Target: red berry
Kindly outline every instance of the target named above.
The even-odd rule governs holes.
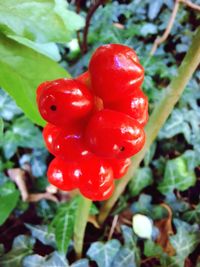
[[[78,187],[78,183],[81,172],[80,171],[79,165],[75,162],[71,162],[63,160],[59,158],[54,158],[52,162],[50,163],[47,174],[48,180],[49,182],[58,188],[65,191],[69,191],[74,189]]]
[[[91,88],[91,84],[89,72],[87,71],[83,73],[76,78],[76,80],[80,81],[82,83],[86,86],[87,86],[88,90],[89,89]]]
[[[148,120],[148,100],[144,93],[139,89],[137,89],[130,93],[123,96],[122,97],[120,100],[116,102],[110,103],[106,106],[107,108],[122,112],[128,115],[134,119],[137,120],[140,125],[145,126]]]
[[[48,122],[58,126],[66,126],[69,122],[79,120],[83,118],[88,115],[91,111],[93,107],[93,98],[91,94],[87,88],[84,84],[77,80],[67,79],[61,79],[46,83],[39,86],[38,89],[37,101],[40,113],[43,118]]]
[[[79,181],[79,188],[81,193],[86,197],[94,201],[101,201],[109,198],[112,194],[114,188],[113,173],[112,169],[108,163],[100,159],[93,155],[90,155],[90,156],[83,159],[79,161],[79,165],[81,170],[81,175]]]
[[[85,135],[85,139],[86,143],[91,151],[97,155],[104,157],[113,158],[124,159],[131,156],[135,154],[141,150],[144,144],[145,140],[145,135],[144,131],[137,121],[133,119],[129,116],[123,113],[115,111],[105,109],[98,112],[92,116],[86,128]]]
[[[127,173],[128,169],[131,164],[131,159],[129,158],[125,158],[127,159],[107,159],[108,164],[109,163],[113,170],[113,175],[115,179],[118,179],[122,177]]]
[[[116,44],[111,44],[105,45],[99,47],[93,54],[89,64],[89,71],[91,80],[91,84],[92,88],[96,95],[102,98],[104,102],[110,102],[120,100],[121,97],[128,92],[130,92],[141,85],[143,81],[144,77],[144,69],[140,64],[137,56],[134,50],[124,45]]]
[[[48,123],[44,128],[43,131],[43,136],[46,146],[48,150],[51,154],[55,155],[55,147],[54,149],[55,143],[56,141],[60,131],[60,130],[61,129],[56,126]]]
[[[43,136],[47,147],[50,153],[51,153],[56,156],[60,157],[66,160],[76,160],[89,154],[90,153],[86,147],[83,141],[82,132],[82,127],[77,125],[76,127],[72,127],[72,126],[67,129],[57,127],[57,126],[51,124],[47,124],[44,129],[43,132]]]

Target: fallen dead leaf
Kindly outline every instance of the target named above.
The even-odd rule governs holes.
[[[155,222],[155,226],[158,228],[160,233],[156,240],[156,243],[160,245],[163,249],[163,251],[167,253],[170,257],[171,256],[175,255],[175,250],[171,244],[169,239],[170,235],[172,235],[174,234],[172,226],[172,213],[171,208],[166,204],[164,203],[160,205],[163,206],[168,212],[168,216],[165,218]]]
[[[120,23],[113,23],[114,26],[119,29],[124,29],[124,25]]]
[[[26,184],[26,178],[25,171],[19,168],[14,168],[12,169],[8,169],[8,172],[7,170],[8,175],[12,181],[14,181],[19,189],[23,201],[27,201],[28,199],[28,194],[29,196]]]

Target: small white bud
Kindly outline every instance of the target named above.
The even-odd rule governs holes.
[[[141,238],[151,239],[153,230],[153,224],[152,220],[148,217],[144,215],[140,214],[137,214],[133,216],[132,221],[133,230],[137,236],[138,235]]]

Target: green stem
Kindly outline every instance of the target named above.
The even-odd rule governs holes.
[[[79,200],[76,217],[74,231],[74,246],[76,253],[78,259],[82,257],[83,244],[85,231],[92,202],[92,201],[88,199],[81,196]]]
[[[177,76],[175,76],[169,85],[165,90],[164,95],[155,108],[150,118],[146,128],[146,142],[144,147],[141,152],[132,158],[132,164],[129,169],[128,173],[117,183],[115,191],[113,195],[109,200],[105,202],[100,211],[99,219],[100,225],[104,222],[108,215],[110,211],[126,187],[128,183],[131,179],[137,168],[138,168],[146,153],[157,136],[159,132],[181,96],[185,87],[189,81],[200,62],[200,26],[196,32],[191,45],[181,65],[178,70]]]

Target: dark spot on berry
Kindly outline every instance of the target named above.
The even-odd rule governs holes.
[[[123,145],[121,148],[120,146],[120,150],[122,153],[125,149],[125,147]]]
[[[53,106],[50,106],[50,108],[52,111],[56,111],[57,107],[55,105],[51,105]]]

